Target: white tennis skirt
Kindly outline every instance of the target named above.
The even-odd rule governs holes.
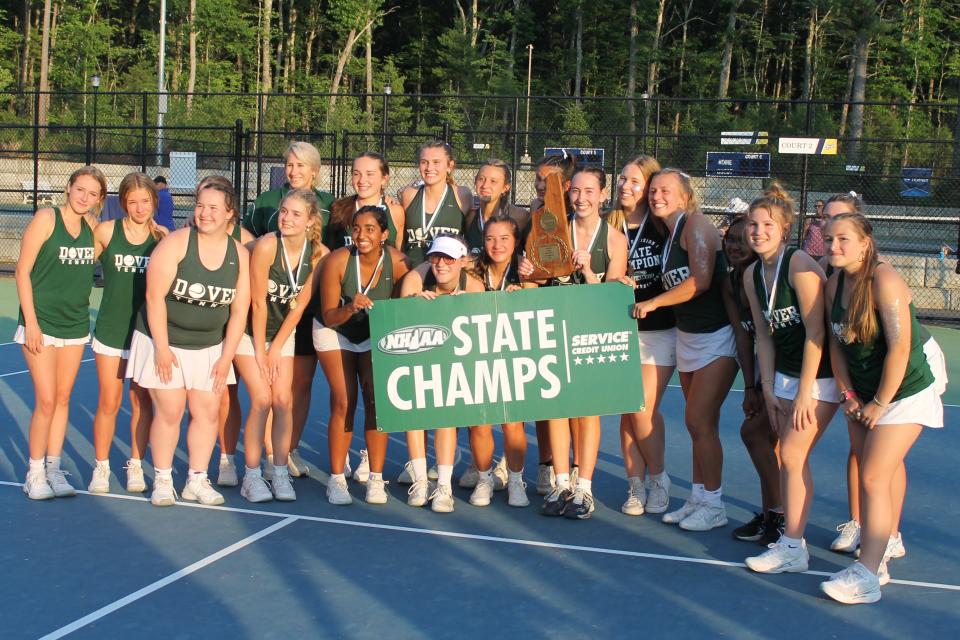
[[[129,359],[130,355],[130,350],[119,349],[108,346],[101,342],[95,337],[93,337],[91,343],[91,348],[94,353],[106,356],[117,357],[123,359]]]
[[[734,358],[737,356],[734,332],[729,324],[711,333],[689,333],[677,329],[676,356],[678,372],[693,372],[703,368],[719,358],[726,357]]]
[[[154,343],[151,338],[138,331],[134,331],[130,351],[130,356],[125,376],[131,378],[141,387],[149,389],[179,389],[209,391],[213,390],[212,368],[222,354],[222,343],[201,349],[187,349],[170,347],[179,365],[172,368],[172,376],[169,383],[162,382],[156,372]],[[227,374],[227,384],[235,384],[236,380],[232,365]]]
[[[649,331],[639,331],[639,339],[641,364],[645,365],[668,366],[676,366],[677,360],[677,330],[673,328],[663,330]]]
[[[932,336],[923,346],[927,361],[935,380],[934,385],[938,395],[942,395],[945,391],[948,382],[948,378],[944,354],[941,348]]]
[[[811,392],[813,399],[820,401],[838,404],[841,400],[839,387],[833,377],[828,378],[817,378],[814,383]],[[774,392],[776,397],[791,401],[796,398],[799,388],[799,378],[786,375],[775,371]]]
[[[59,338],[42,333],[42,346],[63,347],[68,346],[83,345],[90,341],[89,335],[81,338]],[[18,324],[14,337],[14,342],[21,345],[25,344],[25,327]]]
[[[943,405],[935,383],[915,394],[901,399],[890,404],[878,420],[877,425],[892,424],[919,424],[931,428],[943,428]]]
[[[370,351],[371,347],[369,338],[360,343],[354,343],[335,330],[324,326],[314,319],[312,327],[312,339],[315,350],[319,352],[331,351],[335,350],[348,351],[356,353],[365,353]]]
[[[242,336],[235,354],[237,356],[244,356],[255,357],[255,350],[252,338],[249,334],[244,333]],[[291,333],[281,349],[281,357],[294,357],[295,353],[295,333]],[[272,343],[267,341],[265,346],[269,350]]]

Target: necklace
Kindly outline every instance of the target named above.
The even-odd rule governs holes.
[[[773,336],[774,328],[773,307],[774,307],[777,288],[783,260],[786,252],[786,247],[782,248],[776,264],[773,282],[768,295],[765,270],[761,271],[761,283],[763,287],[765,300],[767,307],[767,316],[769,333]],[[762,262],[759,266],[762,268]]]
[[[667,266],[672,247],[677,231],[685,217],[686,213],[682,213],[678,218],[676,223],[662,252],[661,259],[661,269],[665,270]]]
[[[283,236],[280,234],[280,239],[282,251],[282,258],[284,266],[288,276],[288,281],[294,296],[299,292],[298,286],[300,273],[303,265],[303,260],[307,244],[306,238],[304,238],[297,266],[296,272],[294,272],[289,263],[287,252]],[[289,310],[296,310],[298,303],[295,297],[291,297],[288,302]]]
[[[356,273],[357,289],[360,294],[365,295],[370,291],[377,276],[381,269],[384,262],[386,252],[381,246],[381,251],[379,259],[366,286],[362,286],[359,254],[359,250],[354,254]]]

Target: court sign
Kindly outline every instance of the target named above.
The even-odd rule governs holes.
[[[932,194],[930,184],[933,172],[933,168],[909,167],[902,167],[902,189],[900,193],[901,197],[928,197]]]
[[[767,145],[769,140],[767,131],[721,131],[720,145]]]
[[[838,152],[838,143],[837,139],[831,138],[780,138],[778,144],[778,153],[785,154],[820,155],[836,155]]]
[[[604,284],[442,296],[434,300],[412,298],[378,301],[370,312],[371,342],[378,430],[386,432],[635,412],[644,407],[637,325],[629,313],[634,301],[632,289],[620,283]]]
[[[575,160],[577,167],[596,167],[602,169],[604,168],[605,149],[601,148],[585,148],[563,147],[544,147],[544,156],[572,156]]]
[[[739,177],[766,178],[770,176],[771,161],[769,153],[727,152],[707,152],[706,159],[706,175],[712,177]]]

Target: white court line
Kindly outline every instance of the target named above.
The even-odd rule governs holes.
[[[258,532],[240,540],[194,563],[101,608],[42,637],[41,640],[54,640],[65,636],[102,618],[125,606],[134,602],[215,562],[297,521],[298,517],[288,517]]]
[[[20,344],[15,341],[11,341],[11,342],[0,343],[0,346],[6,346],[16,344]]]
[[[412,533],[442,537],[482,541],[542,548],[593,553],[608,555],[661,560],[722,567],[746,568],[745,563],[700,558],[595,547],[467,533],[355,521],[287,513],[263,511],[252,509],[223,506],[208,506],[197,503],[179,501],[175,506],[298,520],[355,527]],[[960,591],[960,585],[891,579],[891,584],[896,584],[953,591]],[[94,494],[78,489],[79,494],[89,495],[98,498],[108,498],[146,502],[148,498],[137,496],[114,494]],[[807,571],[804,574],[818,576],[832,576],[831,572]],[[20,483],[0,481],[1,486],[22,487]]]
[[[944,407],[955,408],[960,408],[960,405],[944,403],[943,404]],[[672,388],[681,389],[681,385],[668,384],[668,387]],[[742,393],[744,391],[741,389],[737,389],[733,388],[729,391],[734,392],[738,392]]]
[[[22,374],[29,373],[29,368],[24,370],[0,374],[0,378]],[[81,360],[81,364],[94,361],[94,358],[85,359]]]

